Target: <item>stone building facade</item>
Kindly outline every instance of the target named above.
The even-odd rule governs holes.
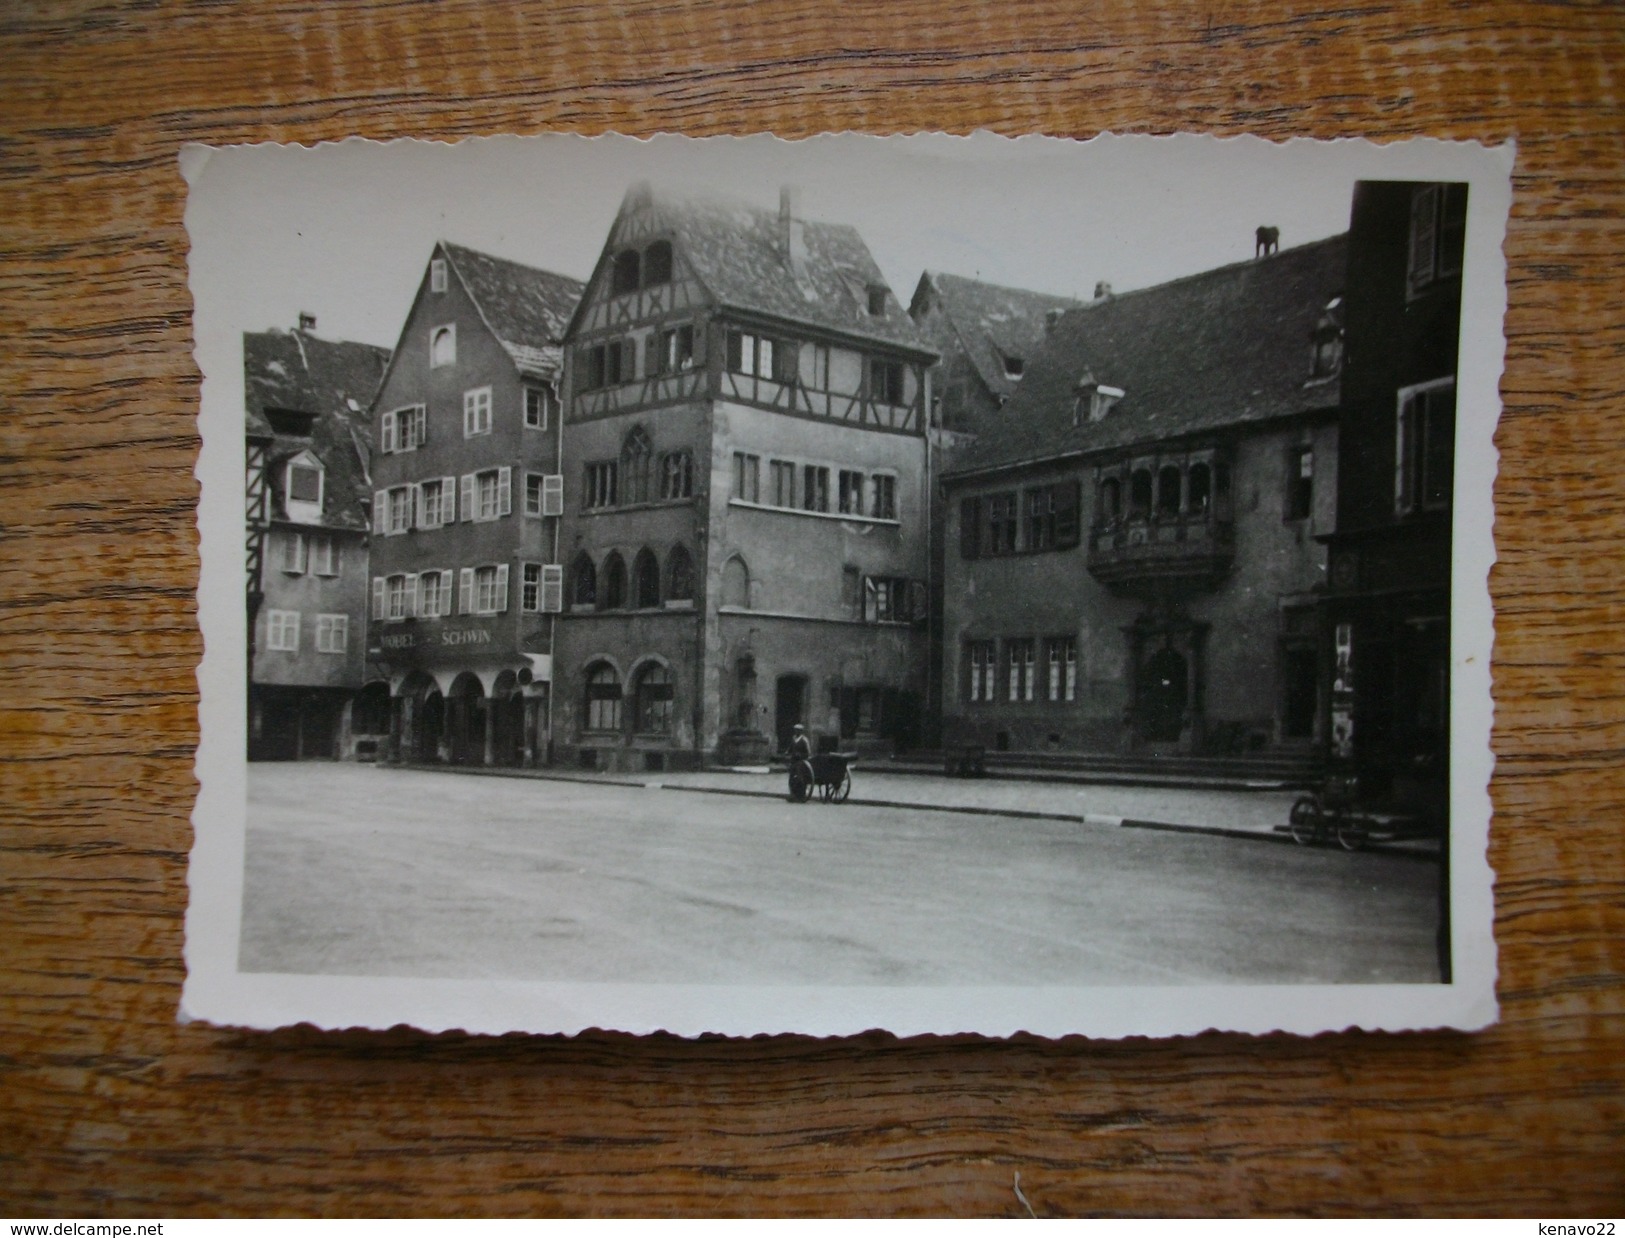
[[[554,626],[562,595],[559,544],[562,507],[560,384],[562,336],[582,289],[576,280],[444,242],[434,248],[371,410],[376,449],[372,473],[369,656],[388,679],[391,702],[390,758],[402,761],[527,765],[545,762],[550,741]]]
[[[557,724],[563,760],[590,767],[644,769],[762,761],[801,722],[829,743],[881,749],[909,742],[917,729],[924,682],[925,561],[929,483],[925,445],[931,353],[853,228],[804,220],[787,190],[777,212],[737,202],[672,196],[640,184],[627,193],[568,333],[565,453],[565,611],[559,626]]]
[[[1312,764],[1324,738],[1322,608],[1327,556],[1319,537],[1334,523],[1346,239],[1338,237],[1139,291],[1100,298],[1061,316],[999,415],[997,428],[963,451],[945,479],[947,506],[944,698],[947,742],[1015,753],[1160,759],[1272,755]]]
[[[389,353],[367,344],[321,339],[308,316],[296,330],[244,334],[249,663],[248,756],[260,760],[371,756],[384,721],[361,694],[368,677],[364,658],[368,562],[366,477],[370,438],[367,411]]]

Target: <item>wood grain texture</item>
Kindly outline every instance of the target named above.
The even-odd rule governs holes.
[[[6,687],[0,709],[0,1214],[1019,1214],[1014,1171],[1038,1214],[1596,1213],[1625,1209],[1625,588],[1622,103],[1625,9],[1606,3],[1245,3],[983,4],[960,0],[745,3],[154,3],[11,3],[0,20],[0,656]],[[1102,130],[1517,140],[1498,507],[1494,866],[1504,1022],[1484,1034],[1091,1042],[774,1038],[749,1041],[237,1032],[176,1024],[194,778],[197,372],[192,360],[179,144],[579,130],[813,133],[973,128],[1086,136]]]

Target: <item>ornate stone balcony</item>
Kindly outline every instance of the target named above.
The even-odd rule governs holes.
[[[1097,524],[1090,532],[1088,563],[1090,572],[1106,586],[1123,593],[1159,593],[1201,591],[1213,588],[1229,573],[1234,557],[1234,524],[1208,513],[1165,514],[1149,517],[1130,517],[1113,522]]]

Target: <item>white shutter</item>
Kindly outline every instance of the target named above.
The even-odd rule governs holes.
[[[543,565],[541,586],[540,609],[543,613],[560,613],[563,609],[563,570],[561,565]]]
[[[438,612],[439,616],[449,616],[452,612],[453,571],[448,569],[440,572],[440,585],[439,600],[440,608]]]
[[[1408,263],[1408,282],[1411,293],[1427,285],[1434,276],[1436,248],[1436,222],[1438,210],[1438,186],[1428,185],[1417,190],[1413,196]]]
[[[472,612],[474,599],[474,568],[461,568],[459,575],[459,595],[458,614],[468,614]]]
[[[391,453],[397,450],[397,412],[391,411],[383,414],[382,418],[380,440],[380,452],[385,453]]]
[[[476,518],[476,509],[475,474],[469,473],[461,476],[460,486],[461,502],[461,509],[460,518],[464,521],[470,521]]]
[[[373,533],[379,535],[384,534],[386,527],[388,495],[386,490],[375,491],[373,509]]]
[[[418,575],[414,573],[408,573],[405,578],[405,587],[403,605],[403,616],[417,616],[417,595]]]
[[[444,526],[456,523],[458,516],[456,504],[457,500],[457,478],[453,476],[441,477],[440,524]]]
[[[495,613],[506,613],[508,608],[508,586],[510,569],[508,564],[502,564],[496,568],[496,600]]]
[[[564,479],[562,474],[548,474],[543,477],[542,504],[542,516],[561,516],[563,508],[563,487]]]
[[[428,520],[427,506],[422,483],[417,483],[412,487],[414,495],[416,519],[415,523],[418,528],[423,529],[434,527]]]
[[[509,467],[501,467],[499,471],[498,484],[498,516],[508,516],[512,509],[512,479],[513,469]]]
[[[374,577],[372,581],[373,617],[376,621],[385,619],[387,603],[385,577]]]

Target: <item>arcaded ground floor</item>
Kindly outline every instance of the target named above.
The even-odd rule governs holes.
[[[1303,849],[1260,841],[1001,815],[1000,787],[982,784],[977,814],[931,806],[796,804],[754,796],[351,765],[251,766],[241,965],[247,970],[329,974],[725,983],[1096,984],[1430,982],[1436,980],[1437,866],[1411,857]],[[1021,805],[1023,784],[1012,782],[1009,809]],[[1184,816],[1200,812],[1200,800],[1186,798]]]

